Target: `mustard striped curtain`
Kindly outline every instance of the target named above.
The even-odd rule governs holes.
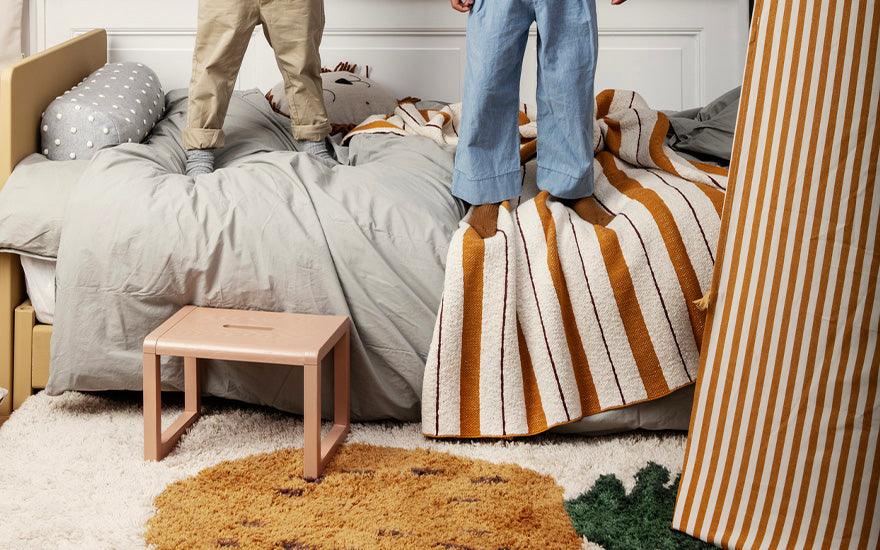
[[[878,327],[880,300],[878,293],[880,190],[876,169],[880,155],[878,41],[880,10],[873,0],[759,0],[756,5],[729,187],[714,278],[715,299],[711,307],[686,458],[674,518],[674,527],[708,541],[735,548],[878,548],[879,512],[880,460],[877,449],[880,426]]]

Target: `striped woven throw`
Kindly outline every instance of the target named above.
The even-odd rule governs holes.
[[[417,135],[430,138],[438,143],[455,146],[458,142],[457,130],[461,114],[461,104],[445,105],[436,110],[418,109],[415,104],[410,101],[402,101],[391,116],[375,115],[368,118],[345,136],[344,143],[348,141],[357,135],[370,134],[393,134],[402,136]]]
[[[403,136],[419,136],[429,138],[442,145],[454,147],[458,146],[458,131],[461,119],[461,103],[444,105],[436,109],[419,109],[411,98],[402,101],[391,116],[375,115],[368,118],[345,136],[343,141],[346,143],[357,135],[372,134],[389,134]],[[537,126],[535,116],[537,109],[531,106],[523,105],[519,114],[519,131],[521,139],[521,157],[524,163],[536,155]]]
[[[694,382],[704,327],[704,314],[696,304],[710,287],[726,181],[726,170],[690,163],[664,145],[669,121],[633,92],[607,91],[597,96],[595,196],[572,203],[559,202],[542,192],[531,199],[505,203],[499,212],[497,235],[482,240],[465,218],[451,240],[443,295],[425,371],[422,406],[423,432],[431,437],[506,437],[530,435],[604,411],[659,398]],[[524,117],[524,152],[530,143],[525,134],[535,121]]]

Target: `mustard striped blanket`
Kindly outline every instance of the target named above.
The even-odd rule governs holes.
[[[443,295],[425,371],[422,400],[423,432],[431,437],[508,437],[530,435],[603,411],[659,398],[695,381],[705,316],[696,303],[711,286],[727,171],[687,161],[664,145],[669,121],[633,92],[607,91],[597,96],[595,134],[596,188],[594,197],[571,203],[558,202],[544,193],[506,205],[499,211],[497,235],[482,240],[465,218],[451,240]],[[409,104],[389,119],[367,121],[359,130],[425,135],[454,145],[458,108],[422,113]],[[521,114],[524,159],[534,153],[535,119]],[[427,130],[417,116],[432,123]]]
[[[419,109],[411,99],[402,101],[391,116],[375,115],[368,118],[345,136],[343,140],[345,144],[356,135],[369,134],[391,134],[403,136],[421,136],[431,139],[440,144],[455,147],[458,143],[458,134],[457,129],[460,125],[461,111],[461,103],[445,105],[437,109]],[[522,144],[522,157],[524,162],[535,156],[536,150],[537,127],[534,115],[536,108],[523,105],[519,118],[519,128]]]

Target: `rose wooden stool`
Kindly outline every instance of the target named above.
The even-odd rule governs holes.
[[[199,418],[201,407],[198,358],[302,366],[304,370],[304,478],[313,480],[319,478],[330,457],[349,432],[349,321],[347,317],[233,310],[185,306],[144,339],[144,451],[146,460],[161,460],[172,450],[183,433]],[[161,398],[160,359],[162,355],[184,357],[185,406],[183,414],[163,433],[161,429]],[[321,362],[332,349],[334,360],[334,425],[322,442],[321,437]]]

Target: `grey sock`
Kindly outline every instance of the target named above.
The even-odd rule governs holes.
[[[318,141],[300,140],[295,141],[297,148],[301,151],[316,157],[322,161],[329,165],[335,165],[340,163],[330,154],[330,145],[328,144],[326,138]]]
[[[214,154],[213,150],[205,149],[193,149],[187,151],[186,175],[192,177],[209,174],[214,171]]]

